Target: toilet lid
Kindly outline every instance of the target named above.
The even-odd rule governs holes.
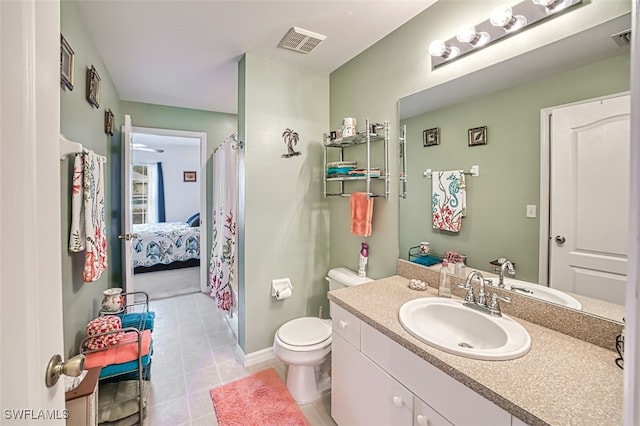
[[[319,318],[311,317],[299,318],[289,321],[280,327],[277,333],[279,339],[286,344],[297,346],[307,346],[317,344],[330,338],[331,336],[331,327],[329,323]]]

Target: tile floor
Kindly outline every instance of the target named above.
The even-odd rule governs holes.
[[[183,426],[218,425],[208,390],[214,387],[245,376],[265,368],[274,367],[284,380],[287,368],[276,359],[246,368],[242,364],[236,351],[236,340],[224,317],[216,308],[213,299],[201,293],[194,293],[150,302],[150,310],[157,312],[153,334],[154,353],[152,357],[151,380],[151,390],[149,400],[150,409],[147,424],[151,426]],[[335,426],[330,414],[330,395],[300,408],[312,426]]]

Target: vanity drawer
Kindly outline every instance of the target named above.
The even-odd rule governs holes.
[[[367,324],[361,324],[361,349],[363,353],[411,391],[419,398],[428,404],[450,422],[456,425],[465,425],[478,424],[478,419],[482,419],[482,425],[503,426],[511,426],[511,415],[501,408],[448,375]],[[462,403],[464,409],[460,409]]]
[[[333,302],[330,302],[330,313],[332,320],[332,332],[341,336],[352,345],[358,349],[360,348],[360,331],[361,321],[355,316]]]

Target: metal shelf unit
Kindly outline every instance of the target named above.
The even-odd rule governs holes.
[[[390,192],[389,189],[390,178],[389,173],[389,122],[377,123],[373,123],[367,118],[365,121],[365,130],[356,134],[355,136],[345,137],[338,139],[331,139],[330,135],[326,133],[323,134],[324,155],[323,158],[323,193],[325,198],[333,196],[349,197],[350,193],[345,191],[345,182],[364,181],[366,184],[366,192],[370,198],[377,197],[383,197],[387,200]],[[366,145],[366,161],[365,176],[351,176],[327,177],[328,150],[332,148],[339,149],[339,157],[340,161],[345,161],[345,148],[353,147],[360,145]],[[371,177],[371,143],[383,142],[384,169],[380,169],[380,175],[375,177]],[[384,181],[384,193],[373,193],[371,186],[372,181]],[[328,183],[339,183],[339,192],[328,192]]]

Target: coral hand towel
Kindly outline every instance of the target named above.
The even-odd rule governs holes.
[[[357,192],[351,194],[350,200],[351,210],[351,232],[356,235],[364,237],[369,237],[372,233],[373,199],[368,197],[367,193]]]

